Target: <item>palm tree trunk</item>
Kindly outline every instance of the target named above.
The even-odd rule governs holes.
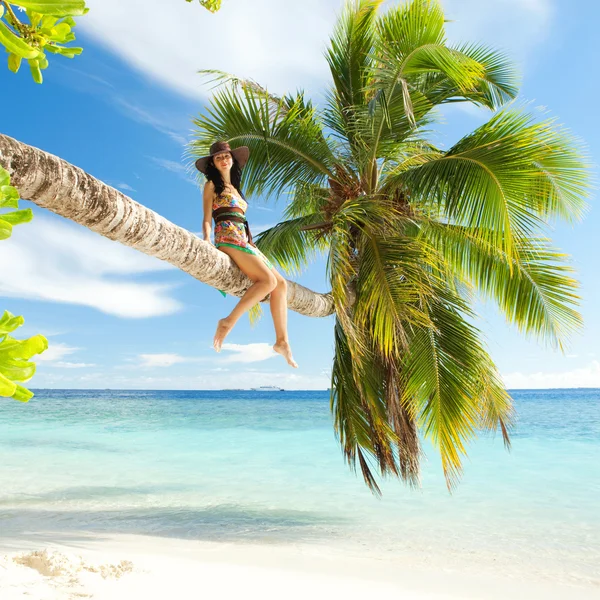
[[[0,164],[11,174],[11,184],[18,189],[21,197],[113,240],[170,263],[202,282],[240,297],[252,282],[241,272],[229,257],[190,232],[180,227],[74,166],[57,157],[0,134]],[[331,294],[320,294],[293,282],[288,282],[288,304],[290,309],[309,317],[325,317],[334,312]]]

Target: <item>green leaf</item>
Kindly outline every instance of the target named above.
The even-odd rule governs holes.
[[[62,21],[51,29],[50,35],[47,36],[50,40],[62,43],[66,43],[75,39],[75,35],[71,31],[71,27],[66,22]]]
[[[0,214],[0,218],[14,226],[24,223],[30,222],[33,218],[33,213],[31,209],[24,209],[22,210],[14,211],[6,213]]]
[[[10,176],[9,172],[0,165],[0,187],[3,186],[8,186],[10,183]]]
[[[48,346],[47,339],[41,335],[33,336],[25,340],[17,340],[7,335],[23,324],[23,318],[14,316],[6,310],[0,319],[0,396],[10,397],[21,402],[27,402],[34,394],[22,386],[13,382],[18,381],[28,381],[34,374],[37,366],[28,360],[34,355],[46,350]]]
[[[12,397],[17,390],[17,385],[11,381],[6,377],[0,373],[0,396],[7,397]]]
[[[48,340],[43,336],[39,334],[24,340],[17,340],[7,335],[5,340],[0,343],[0,362],[9,359],[21,359],[28,360],[34,355],[44,352],[48,346]]]
[[[31,73],[35,83],[41,84],[43,81],[43,77],[40,68],[40,64],[38,59],[29,59],[28,61],[30,68]]]
[[[22,382],[27,381],[32,378],[35,373],[36,367],[35,363],[23,360],[6,359],[0,362],[0,373],[13,381],[20,381]]]
[[[28,15],[30,22],[31,27],[35,29],[38,28],[39,25],[43,17],[42,15],[31,10],[26,10],[26,14]]]
[[[81,16],[88,12],[84,0],[10,0],[11,3],[34,11],[40,14],[60,17],[67,16]]]
[[[200,0],[200,4],[204,7],[211,12],[216,12],[220,9],[222,0]],[[192,0],[187,0],[190,1]]]
[[[59,21],[59,17],[45,15],[42,19],[40,27],[42,33],[47,34],[55,25]]]
[[[4,46],[8,52],[12,53],[22,58],[31,59],[39,55],[39,50],[31,46],[13,33],[4,23],[0,21],[0,44]]]
[[[34,394],[29,390],[18,384],[15,387],[15,391],[11,397],[15,400],[22,402],[28,402]]]
[[[4,240],[10,238],[10,237],[12,233],[12,225],[9,223],[3,220],[0,215],[0,240]]]
[[[13,208],[18,208],[19,193],[13,186],[7,185],[0,185],[0,207]]]
[[[81,54],[84,48],[78,47],[67,47],[56,45],[52,45],[50,44],[45,47],[45,50],[55,54],[59,54],[68,58],[73,58],[77,55]]]
[[[0,335],[4,335],[13,331],[19,327],[24,323],[24,318],[21,316],[16,316],[12,315],[9,311],[5,311],[0,320]]]
[[[21,64],[22,58],[19,56],[11,52],[8,57],[8,69],[14,73],[17,73],[19,70]]]

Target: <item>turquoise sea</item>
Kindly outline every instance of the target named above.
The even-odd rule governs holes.
[[[332,429],[327,392],[41,390],[25,405],[9,400],[0,401],[0,536],[7,538],[34,535],[54,539],[75,539],[78,532],[98,534],[128,533],[233,543],[314,545],[345,553],[402,560],[403,565],[438,565],[445,569],[491,570],[583,584],[600,585],[600,390],[512,391],[518,413],[511,452],[505,450],[500,436],[484,435],[470,446],[462,481],[451,495],[446,489],[438,457],[427,443],[421,490],[412,490],[393,480],[382,483],[383,498],[375,498],[345,463]]]

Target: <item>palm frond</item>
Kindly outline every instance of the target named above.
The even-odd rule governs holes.
[[[335,351],[332,369],[332,380],[331,409],[334,419],[334,429],[343,449],[345,459],[355,469],[357,457],[365,480],[371,490],[378,494],[381,493],[374,476],[360,451],[361,447],[372,454],[375,452],[367,406],[360,386],[356,382],[353,376],[355,372],[355,360],[349,347],[347,337],[341,324],[337,319],[334,334]]]
[[[405,141],[397,145],[394,152],[389,154],[382,165],[380,175],[380,193],[387,195],[392,195],[399,190],[395,186],[397,182],[396,176],[411,169],[418,167],[442,156],[445,153],[426,140],[419,139]]]
[[[485,297],[495,301],[509,322],[516,324],[521,331],[535,335],[561,348],[568,337],[582,326],[581,317],[574,307],[578,305],[577,282],[573,276],[573,270],[566,262],[568,257],[552,247],[547,238],[516,238],[511,257],[495,246],[493,234],[487,242],[483,231],[458,226],[422,222],[421,234],[428,238],[433,246],[447,262],[448,270],[467,280]]]
[[[322,216],[317,213],[307,215],[284,221],[260,233],[255,240],[257,247],[270,259],[276,262],[289,274],[296,274],[302,271],[306,264],[316,256],[319,251],[323,251],[327,246],[325,239],[318,235],[318,230],[308,230],[304,228],[322,223]]]
[[[445,18],[442,6],[439,0],[412,0],[392,7],[377,21],[379,39],[394,50],[394,56],[410,56],[415,50],[428,45],[440,45],[445,43]]]
[[[352,119],[352,107],[365,105],[365,94],[369,72],[372,61],[372,51],[375,38],[375,22],[377,15],[377,10],[384,0],[355,0],[346,4],[344,9],[338,20],[325,55],[330,68],[335,88],[335,104],[341,112],[344,119]]]
[[[373,159],[381,157],[384,151],[380,147],[392,134],[397,140],[399,132],[404,139],[418,126],[423,127],[434,104],[421,89],[421,84],[428,76],[439,75],[453,83],[455,87],[462,91],[472,90],[485,73],[485,67],[467,55],[446,46],[443,11],[438,0],[414,0],[401,6],[391,9],[378,20],[378,34],[375,44],[375,63],[369,83],[370,111],[377,121],[370,145]],[[397,120],[398,113],[404,113],[409,126],[409,131],[403,131]]]
[[[226,140],[233,146],[246,145],[250,148],[250,158],[244,170],[244,185],[248,194],[277,194],[301,181],[308,184],[322,182],[335,177],[332,168],[335,158],[323,134],[322,126],[313,105],[300,93],[292,100],[283,98],[274,108],[272,96],[250,87],[245,87],[240,91],[232,87],[226,87],[214,94],[212,102],[204,114],[193,120],[195,126],[194,139],[188,147],[188,155],[193,158],[205,155],[211,144],[217,139]]]
[[[250,323],[251,327],[255,326],[263,316],[263,312],[260,302],[251,307],[248,312],[248,316]]]
[[[446,153],[412,169],[391,176],[385,184],[388,189],[410,189],[413,200],[421,207],[431,207],[446,220],[479,231],[496,234],[495,245],[511,256],[514,236],[525,237],[535,231],[552,215],[573,219],[580,217],[585,206],[584,198],[588,188],[587,167],[577,151],[562,132],[553,129],[550,122],[533,123],[531,117],[518,110],[506,110],[498,113],[489,121],[461,140]]]
[[[358,361],[351,348],[341,322],[336,320],[335,337],[336,349],[332,373],[331,409],[334,416],[334,427],[342,445],[347,462],[355,469],[357,459],[365,482],[374,493],[380,495],[372,464],[376,465],[382,477],[391,474],[403,477],[414,486],[418,480],[418,461],[420,450],[415,421],[400,402],[397,388],[390,382],[392,371],[387,370],[387,364],[381,361],[376,352],[368,352]]]
[[[414,325],[423,326],[432,326],[427,314],[421,308],[432,294],[431,271],[430,267],[433,256],[427,254],[427,247],[404,234],[404,225],[399,218],[396,224],[397,229],[395,237],[386,236],[384,231],[378,235],[362,236],[360,247],[360,263],[357,279],[357,299],[354,309],[354,321],[369,332],[373,344],[381,355],[389,360],[396,354],[405,350],[410,337],[406,329]]]
[[[478,407],[479,417],[479,427],[489,431],[494,432],[500,428],[505,447],[509,450],[511,445],[509,434],[514,425],[515,413],[514,406],[511,398],[504,386],[499,374],[491,363],[490,358],[490,368],[483,373],[480,384],[480,389],[475,397],[479,399]]]
[[[429,314],[434,327],[416,327],[403,361],[404,392],[408,401],[414,403],[424,433],[440,451],[443,469],[449,489],[455,486],[461,473],[461,458],[466,452],[465,443],[473,437],[480,420],[480,409],[481,377],[488,378],[489,371],[495,368],[480,344],[478,331],[464,319],[469,310],[464,302],[447,291],[438,289],[438,299],[429,303]]]
[[[273,108],[276,112],[284,102],[283,98],[272,93],[255,81],[248,78],[241,78],[233,74],[221,70],[213,69],[204,69],[197,72],[209,79],[209,83],[214,83],[213,87],[228,86],[245,90],[249,89],[260,95],[268,98],[272,103]]]
[[[294,189],[290,200],[286,206],[283,214],[286,219],[291,219],[308,215],[314,213],[323,213],[330,197],[331,192],[329,188],[313,184],[306,184],[299,182]]]
[[[499,52],[484,46],[475,44],[463,44],[449,49],[457,56],[463,56],[465,60],[474,61],[481,66],[481,73],[476,76],[470,87],[459,87],[454,80],[442,72],[431,71],[424,74],[418,83],[418,87],[434,105],[452,102],[463,102],[468,101],[495,110],[516,97],[518,90],[518,76],[508,57]]]

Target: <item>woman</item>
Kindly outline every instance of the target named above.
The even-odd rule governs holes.
[[[245,215],[247,204],[240,189],[241,170],[248,160],[249,148],[244,146],[232,150],[227,142],[215,142],[210,149],[210,154],[197,160],[196,166],[207,178],[203,194],[203,205],[204,209],[203,230],[204,240],[210,242],[211,220],[215,219],[215,246],[231,257],[236,264],[253,282],[229,315],[218,322],[213,344],[216,351],[220,351],[224,339],[241,316],[270,293],[270,307],[276,334],[276,341],[272,349],[281,354],[292,367],[297,368],[297,364],[293,359],[287,332],[287,285],[285,279],[278,273],[270,262],[253,243]]]

